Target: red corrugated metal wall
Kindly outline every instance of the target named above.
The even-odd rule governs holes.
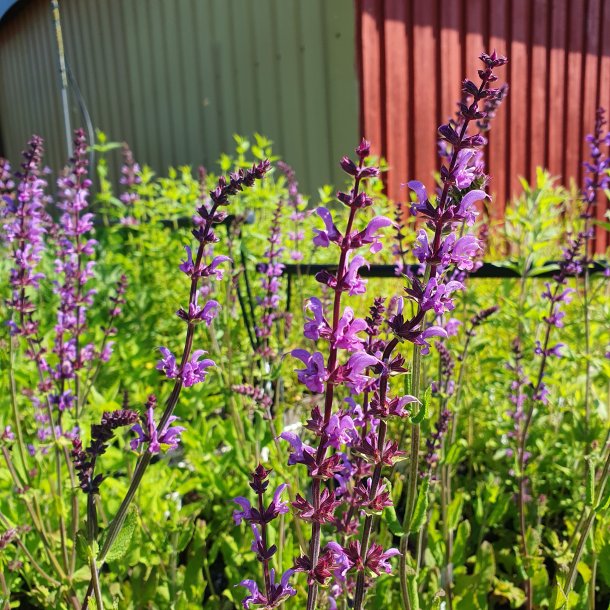
[[[546,167],[566,185],[573,179],[580,183],[582,176],[582,163],[588,152],[583,137],[592,130],[596,108],[601,105],[610,111],[610,0],[357,0],[357,40],[361,103],[361,133],[372,141],[376,153],[385,156],[391,168],[387,177],[388,194],[397,200],[407,196],[401,184],[414,177],[432,186],[432,172],[439,166],[436,154],[436,127],[455,112],[462,79],[467,75],[475,81],[481,51],[495,49],[509,57],[509,64],[497,72],[510,84],[509,94],[493,124],[486,153],[493,197],[490,213],[493,218],[502,218],[506,200],[519,190],[518,176],[533,179],[537,165]],[[596,239],[597,252],[603,252],[608,244],[608,234],[599,230]],[[597,210],[601,219],[607,207],[606,200]]]

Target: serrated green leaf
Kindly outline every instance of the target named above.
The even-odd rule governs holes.
[[[132,506],[128,511],[122,527],[107,554],[105,560],[108,562],[118,560],[125,556],[130,546],[137,523],[137,510]]]
[[[88,562],[89,555],[88,551],[89,547],[85,534],[81,531],[78,531],[76,539],[76,549],[78,558],[84,563]]]

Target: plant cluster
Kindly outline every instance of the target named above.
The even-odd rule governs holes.
[[[408,201],[389,203],[382,194],[383,164],[372,158],[368,140],[340,160],[348,184],[333,197],[328,186],[319,191],[319,205],[310,208],[291,167],[273,156],[269,140],[236,138],[236,154],[220,158],[220,176],[206,169],[172,168],[166,178],[137,163],[129,147],[108,142],[103,134],[88,145],[81,130],[74,133],[74,155],[50,194],[41,138],[31,138],[18,171],[0,160],[0,187],[4,259],[2,385],[8,407],[0,412],[0,449],[6,468],[0,472],[0,601],[1,607],[104,608],[385,608],[469,610],[473,608],[592,608],[610,601],[610,431],[610,270],[593,256],[597,208],[610,184],[610,141],[602,109],[596,115],[583,189],[567,191],[542,170],[509,207],[502,228],[484,221],[490,202],[483,150],[508,86],[495,86],[505,57],[482,53],[478,81],[464,80],[457,114],[438,129],[440,165],[435,189],[410,179]],[[514,278],[488,281],[473,277],[485,257],[502,255]],[[395,264],[397,278],[380,280],[366,275],[376,261]],[[121,148],[120,193],[113,192],[109,155]],[[324,263],[314,278],[307,273],[310,263]],[[88,153],[99,155],[94,177]]]

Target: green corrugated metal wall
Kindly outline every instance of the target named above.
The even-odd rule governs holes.
[[[95,124],[113,139],[129,141],[138,160],[162,172],[170,165],[203,163],[211,167],[220,153],[233,150],[232,133],[248,135],[257,131],[275,140],[274,150],[295,167],[301,182],[310,190],[323,183],[340,180],[337,160],[354,146],[358,135],[358,93],[355,64],[353,0],[60,0],[66,57]],[[55,41],[49,1],[31,0],[23,2],[0,23],[0,125],[4,154],[15,161],[31,132],[41,134],[47,142],[47,164],[56,169],[64,163],[65,153]],[[71,107],[74,126],[83,123],[73,96]]]

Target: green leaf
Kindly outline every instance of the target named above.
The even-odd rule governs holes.
[[[595,508],[595,512],[601,513],[606,511],[610,505],[610,485],[607,485],[604,494],[598,504]]]
[[[426,476],[422,481],[419,490],[418,496],[411,521],[409,525],[409,533],[417,533],[421,528],[426,518],[428,503],[429,476]]]
[[[495,579],[494,586],[493,594],[509,601],[511,608],[520,608],[525,603],[526,599],[524,591],[511,582],[503,580]]]
[[[599,557],[598,568],[603,580],[606,585],[610,587],[610,545],[606,545],[601,548],[599,553]]]
[[[403,380],[404,394],[406,395],[410,395],[411,393],[412,383],[411,374],[409,373],[405,375],[404,374]]]
[[[464,501],[463,493],[456,493],[455,497],[450,504],[448,508],[448,525],[451,530],[454,530],[457,526],[461,519],[462,513],[463,499]]]
[[[417,582],[417,576],[407,576],[407,588],[409,597],[410,605],[410,610],[419,610],[420,607],[419,602],[419,598]]]
[[[89,547],[86,537],[82,530],[77,533],[76,542],[76,549],[78,558],[84,563],[88,563]]]
[[[461,522],[458,526],[455,538],[453,551],[451,559],[454,566],[459,566],[465,563],[466,559],[466,550],[467,542],[471,532],[471,527],[469,521],[466,520]]]
[[[458,439],[455,443],[450,446],[448,450],[444,459],[444,463],[448,465],[455,465],[459,463],[462,459],[466,451],[467,445],[467,441],[464,439]]]
[[[131,506],[127,513],[124,523],[115,540],[108,552],[105,560],[108,562],[118,560],[125,556],[129,548],[137,523],[137,510]]]
[[[402,525],[398,519],[396,513],[394,506],[393,505],[386,508],[383,516],[386,523],[390,532],[397,537],[400,537],[405,534],[402,530]]]
[[[563,590],[559,584],[555,584],[553,588],[552,594],[549,606],[549,610],[558,610],[565,607],[568,601],[566,596]]]
[[[430,402],[431,394],[431,387],[428,387],[426,390],[422,399],[421,405],[418,411],[415,415],[410,418],[411,423],[417,425],[423,422],[424,419],[427,419],[429,410],[428,407]]]
[[[398,519],[396,513],[394,503],[387,507],[386,507],[383,513],[383,518],[387,525],[390,532],[395,536],[400,537],[404,534],[402,525]],[[391,499],[393,496],[391,482],[386,478],[383,479],[389,492]]]

